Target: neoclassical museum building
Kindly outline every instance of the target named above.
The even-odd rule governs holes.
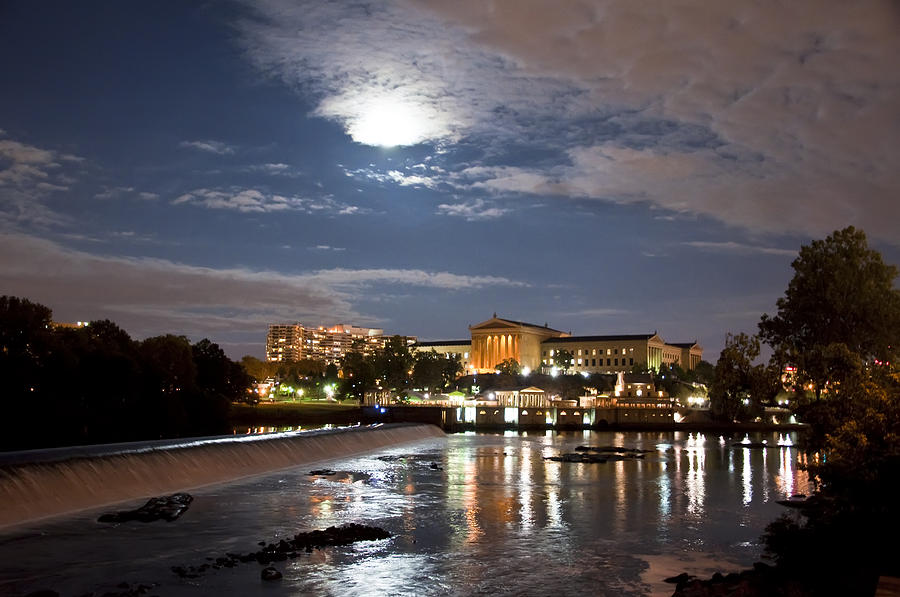
[[[510,358],[514,359],[523,367],[535,371],[552,368],[557,351],[565,350],[573,354],[570,370],[588,373],[609,373],[628,372],[636,363],[645,363],[652,367],[676,364],[686,369],[693,369],[702,358],[703,349],[697,342],[667,343],[656,333],[625,335],[575,336],[548,327],[497,317],[496,312],[491,319],[469,327],[470,340],[419,342],[415,345],[417,350],[430,350],[449,355],[459,355],[467,373],[491,373],[499,363]]]

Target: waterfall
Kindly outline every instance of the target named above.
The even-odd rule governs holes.
[[[395,424],[319,431],[282,433],[271,436],[246,436],[193,440],[159,446],[159,442],[139,444],[110,453],[83,456],[91,451],[77,448],[60,450],[22,452],[32,462],[18,462],[15,454],[4,455],[0,462],[0,528],[32,521],[42,518],[229,481],[322,460],[351,456],[402,443],[445,436],[439,428],[431,425]]]

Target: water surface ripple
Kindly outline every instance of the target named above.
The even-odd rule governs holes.
[[[162,595],[454,595],[557,595],[574,591],[597,595],[671,595],[672,587],[659,581],[683,570],[699,573],[748,565],[759,558],[761,531],[783,510],[774,501],[809,490],[806,474],[798,469],[798,453],[793,435],[761,434],[749,439],[768,441],[768,449],[736,448],[712,434],[620,432],[455,434],[323,464],[338,473],[331,476],[310,476],[311,465],[193,491],[195,500],[186,514],[174,523],[102,525],[96,522],[96,511],[17,528],[0,535],[0,594],[21,594],[47,587],[67,596],[114,590],[119,583],[156,584],[152,593]],[[255,552],[258,540],[272,541],[301,532],[350,522],[378,525],[393,533],[392,539],[323,550],[275,564],[284,574],[283,581],[262,584],[259,564],[242,564],[232,569],[209,570],[197,579],[180,579],[169,570],[174,565],[198,565],[227,552]],[[573,451],[577,445],[614,445],[651,450],[644,459],[589,464],[548,461],[544,457]]]

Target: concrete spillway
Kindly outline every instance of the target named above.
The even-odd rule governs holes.
[[[29,453],[30,462],[18,462],[15,453],[0,459],[0,529],[46,517],[228,481],[322,460],[350,456],[407,442],[445,436],[440,429],[431,425],[383,425],[370,427],[346,428],[324,431],[275,434],[271,436],[247,436],[186,441],[169,445],[143,444],[109,453],[73,450],[69,452],[56,450]]]

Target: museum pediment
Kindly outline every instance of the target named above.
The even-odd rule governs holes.
[[[486,330],[509,329],[509,330],[520,329],[523,325],[514,322],[497,318],[492,318],[484,322],[470,326],[470,330]]]

